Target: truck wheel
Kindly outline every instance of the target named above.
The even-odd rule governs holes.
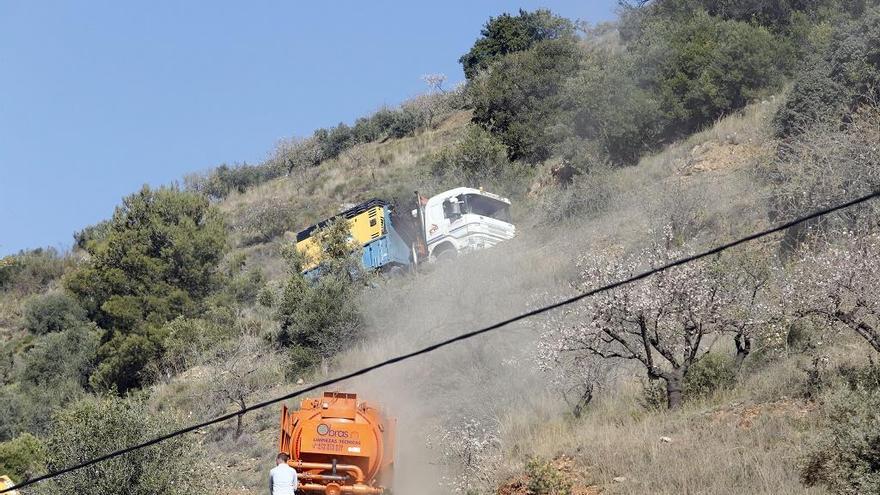
[[[457,258],[458,254],[457,250],[453,248],[448,248],[450,249],[445,249],[435,255],[437,261],[441,263],[448,263],[453,261]]]

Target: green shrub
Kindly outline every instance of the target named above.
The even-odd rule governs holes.
[[[764,27],[774,33],[791,36],[796,34],[803,24],[819,24],[844,13],[852,15],[858,14],[864,7],[863,0],[770,0],[663,0],[652,2],[621,2],[620,22],[622,37],[627,40],[637,36],[644,24],[654,18],[661,18],[672,21],[682,21],[691,16],[695,10],[703,10],[720,19],[746,22]]]
[[[271,286],[265,285],[258,293],[257,298],[257,302],[262,306],[268,308],[274,307],[276,301],[275,294],[275,290]]]
[[[338,157],[344,151],[355,144],[354,136],[351,128],[343,122],[334,127],[327,129],[319,129],[315,131],[314,136],[320,145],[322,159],[330,159]]]
[[[469,88],[474,107],[473,121],[498,137],[507,148],[510,160],[520,159],[533,164],[550,158],[558,139],[552,130],[566,105],[561,91],[566,79],[578,69],[582,58],[582,53],[576,42],[566,38],[538,42],[528,50],[512,53],[500,59],[491,70],[472,81]]]
[[[358,337],[363,324],[363,318],[358,308],[357,299],[360,291],[355,281],[364,277],[360,264],[358,252],[349,242],[350,234],[347,221],[341,219],[332,223],[325,229],[317,234],[323,247],[324,257],[321,266],[321,276],[316,280],[307,280],[300,272],[302,260],[297,252],[291,251],[286,253],[290,267],[290,275],[282,290],[275,307],[276,318],[280,324],[280,332],[277,337],[277,343],[283,346],[298,346],[316,350],[321,356],[328,356],[350,346]]]
[[[655,380],[646,380],[642,382],[642,393],[639,399],[641,406],[650,411],[660,411],[668,408],[668,402],[665,382],[656,378]]]
[[[831,41],[818,56],[810,60],[806,69],[800,72],[786,101],[779,109],[774,121],[778,136],[788,136],[798,134],[818,122],[837,122],[844,119],[862,103],[876,99],[880,94],[880,18],[880,4],[866,9],[864,13],[854,19],[846,18],[836,24]]]
[[[548,10],[540,9],[533,12],[520,10],[517,17],[506,13],[488,20],[481,32],[481,36],[474,44],[467,54],[463,55],[459,60],[468,79],[472,79],[482,70],[487,68],[494,62],[508,54],[529,49],[537,42],[554,39],[574,37],[574,24],[567,19],[556,16]]]
[[[803,353],[816,348],[816,330],[811,322],[807,320],[797,320],[788,325],[786,336],[785,346],[788,351],[794,353]],[[770,356],[771,358],[776,356]]]
[[[250,165],[246,164],[232,165],[223,164],[203,175],[192,175],[187,178],[187,189],[199,192],[215,200],[224,199],[234,192],[241,193],[256,185],[281,176],[285,169],[271,162],[258,165]]]
[[[531,495],[568,495],[572,493],[572,483],[568,480],[549,462],[536,459],[530,459],[526,465],[526,471],[528,478],[528,493]]]
[[[788,220],[806,211],[818,210],[876,190],[880,185],[880,147],[876,146],[880,138],[880,105],[868,104],[849,115],[846,122],[815,122],[800,131],[799,135],[786,140],[780,148],[776,160],[767,164],[761,172],[772,185],[769,206],[770,218],[774,221]],[[877,204],[867,203],[846,210],[837,215],[814,220],[788,229],[781,245],[784,254],[791,255],[806,241],[818,234],[824,235],[831,232],[856,232],[876,227],[875,219],[880,209]]]
[[[94,366],[99,333],[92,324],[86,324],[66,330],[31,339],[29,344],[18,351],[8,377],[10,385],[0,386],[0,441],[9,439],[26,432],[40,435],[45,432],[50,420],[51,411],[85,395],[84,387],[87,383]]]
[[[439,177],[448,177],[464,183],[476,184],[487,179],[500,176],[506,167],[512,166],[507,159],[506,147],[494,136],[479,126],[471,124],[467,126],[464,136],[460,141],[446,148],[436,155],[430,158],[430,167],[433,174]]]
[[[22,482],[44,472],[47,453],[45,445],[36,437],[27,432],[9,441],[0,443],[0,472],[9,476],[16,482]]]
[[[140,387],[148,381],[145,372],[147,365],[159,357],[161,350],[161,345],[155,335],[147,335],[132,333],[128,334],[117,332],[106,343],[102,344],[98,351],[98,365],[89,380],[90,386],[96,390],[111,391],[123,393],[131,389]]]
[[[880,363],[871,360],[867,366],[859,366],[845,365],[838,368],[838,374],[843,378],[844,382],[851,390],[855,391],[863,389],[870,390],[880,390]]]
[[[830,70],[826,61],[819,61],[801,71],[795,81],[791,93],[774,117],[773,123],[777,136],[782,137],[798,134],[815,123],[825,120],[836,121],[845,113],[850,97],[843,85],[830,76]]]
[[[0,441],[9,440],[24,433],[28,432],[41,436],[47,431],[51,421],[51,412],[85,396],[85,392],[79,384],[72,380],[59,378],[48,385],[37,386],[26,383],[18,383],[0,387]]]
[[[23,323],[25,328],[32,333],[38,335],[43,335],[54,332],[59,332],[82,324],[87,321],[87,313],[74,298],[61,291],[54,291],[41,295],[35,296],[26,302],[23,309]]]
[[[31,294],[45,290],[50,283],[60,278],[71,261],[67,258],[62,256],[53,248],[40,248],[31,250],[22,251],[15,255],[5,257],[0,260],[0,290],[14,291],[20,294]]]
[[[381,138],[390,126],[390,122],[393,117],[393,112],[384,107],[371,116],[357,118],[352,128],[352,133],[356,142],[371,142]]]
[[[210,351],[215,348],[231,336],[231,328],[219,325],[204,319],[191,319],[179,317],[164,325],[161,331],[163,346],[161,359],[155,364],[156,371],[166,378],[182,372],[191,367],[199,364],[209,357]]]
[[[388,129],[388,136],[392,138],[400,138],[412,135],[425,124],[424,116],[419,114],[414,108],[404,108],[394,113],[396,114],[392,124]]]
[[[350,345],[356,339],[362,325],[362,319],[355,298],[357,293],[348,274],[343,272],[323,273],[318,281],[312,282],[296,280],[297,275],[293,275],[284,288],[276,308],[276,314],[281,324],[280,345],[298,345],[320,351],[321,355],[328,356]]]
[[[634,164],[643,153],[655,147],[660,139],[661,112],[659,98],[655,94],[639,85],[637,69],[631,56],[606,50],[595,50],[587,54],[580,70],[565,82],[562,92],[562,100],[568,103],[568,107],[561,114],[557,132],[561,134],[559,151],[563,159],[579,168],[583,161],[597,158],[601,160],[607,159],[616,164]],[[575,142],[566,143],[569,139]]]
[[[85,487],[89,492],[107,495],[143,495],[160,493],[174,495],[212,493],[209,489],[209,471],[199,458],[202,454],[191,436],[182,436],[96,465],[86,470],[80,470],[41,484],[37,493],[57,495],[80,495]],[[154,414],[141,398],[87,398],[58,412],[46,441],[49,455],[48,469],[54,470],[87,460],[109,452],[136,444],[171,430],[178,425],[177,417]]]
[[[778,88],[781,82],[784,62],[777,50],[778,40],[765,28],[748,23],[714,17],[698,9],[693,15],[669,20],[661,17],[648,22],[639,37],[628,46],[642,75],[640,79],[650,86],[660,102],[667,137],[676,137],[688,134],[735,110],[740,109],[766,91]]]
[[[82,324],[61,332],[47,335],[37,340],[33,344],[21,357],[15,375],[17,381],[35,387],[48,387],[60,381],[69,380],[85,387],[95,366],[100,332],[91,324]]]
[[[615,174],[614,168],[607,162],[597,161],[587,165],[583,159],[582,164],[587,171],[574,176],[570,184],[542,197],[541,206],[543,217],[554,223],[581,216],[594,217],[605,212],[614,205],[616,201],[624,192]]]
[[[705,356],[690,367],[685,378],[685,392],[687,397],[693,399],[707,397],[719,390],[731,388],[736,384],[736,372],[731,361],[720,354],[713,353]]]
[[[80,249],[87,250],[91,243],[103,241],[110,232],[110,220],[104,220],[96,224],[86,227],[82,230],[75,233],[74,236],[74,245]]]
[[[824,430],[806,458],[801,471],[802,481],[809,486],[823,486],[833,493],[850,495],[880,493],[880,388],[853,390],[846,389],[837,391],[827,398],[824,409]]]
[[[293,345],[286,350],[284,354],[284,372],[287,380],[293,382],[303,377],[310,371],[316,367],[321,361],[321,356],[313,350],[299,345]]]
[[[235,300],[239,305],[251,305],[255,303],[260,290],[266,283],[266,277],[259,268],[255,267],[237,274],[228,282],[227,289]]]
[[[172,188],[151,189],[145,186],[141,191],[125,198],[111,220],[110,233],[101,241],[88,245],[90,257],[65,279],[65,284],[100,327],[108,332],[98,353],[99,365],[90,382],[97,388],[115,388],[121,393],[142,383],[144,366],[159,354],[162,342],[160,328],[167,322],[179,316],[196,316],[205,310],[205,298],[216,292],[223,278],[219,265],[228,248],[226,227],[221,213],[205,196]]]
[[[197,312],[199,301],[214,290],[218,281],[217,267],[227,248],[225,224],[220,212],[203,196],[170,188],[151,189],[145,186],[141,191],[125,198],[111,220],[111,232],[103,241],[91,247],[89,260],[64,280],[67,286],[101,328],[129,331],[145,323],[161,324],[181,314]]]
[[[11,384],[0,387],[0,441],[7,441],[21,434],[30,430],[29,415],[34,414],[39,414],[39,410],[28,407],[30,405],[21,391],[20,386],[16,384]]]

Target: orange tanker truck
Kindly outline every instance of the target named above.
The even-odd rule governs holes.
[[[388,494],[393,480],[395,433],[396,420],[385,416],[381,411],[364,402],[358,403],[357,394],[336,392],[325,392],[322,398],[308,398],[303,400],[299,410],[291,411],[284,405],[282,409],[279,451],[290,455],[288,464],[297,471],[300,483],[298,493],[319,493],[329,495],[352,494]]]

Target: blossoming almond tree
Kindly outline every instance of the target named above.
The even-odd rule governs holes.
[[[765,352],[785,347],[785,334],[781,329],[785,318],[783,308],[784,301],[780,297],[780,283],[782,272],[777,255],[765,248],[752,251],[730,253],[720,261],[716,267],[716,276],[722,278],[723,284],[730,296],[723,315],[726,326],[725,332],[732,335],[736,351],[734,363],[736,368],[740,368],[745,360],[756,347]]]
[[[834,328],[845,328],[853,331],[865,339],[876,351],[880,352],[880,295],[877,291],[880,286],[880,233],[862,234],[844,232],[838,235],[835,243],[822,250],[807,251],[793,267],[789,283],[786,287],[786,298],[790,303],[795,316],[812,318],[830,325]]]
[[[612,373],[612,365],[595,354],[579,352],[566,352],[552,333],[559,329],[572,324],[572,320],[578,318],[578,312],[567,310],[548,313],[540,323],[546,333],[538,342],[535,360],[538,369],[545,373],[553,390],[558,393],[570,408],[573,416],[579,418],[601,388],[607,384]]]
[[[605,359],[631,360],[643,364],[650,379],[661,379],[665,382],[668,408],[677,408],[681,404],[685,377],[689,369],[704,356],[722,333],[730,328],[727,307],[733,303],[734,297],[721,278],[714,275],[710,262],[694,262],[659,273],[647,279],[596,295],[571,310],[572,323],[551,329],[542,336],[542,346],[547,359],[558,359],[559,355],[596,356]],[[671,236],[667,234],[665,242],[656,242],[648,249],[623,259],[607,251],[579,259],[580,279],[579,288],[583,290],[627,278],[649,267],[655,267],[684,256],[685,252],[669,247]]]
[[[442,460],[448,470],[439,483],[453,493],[464,494],[482,493],[499,482],[498,476],[503,459],[501,455],[501,440],[497,421],[489,418],[461,418],[458,422],[439,429],[427,439],[427,448],[441,452]]]

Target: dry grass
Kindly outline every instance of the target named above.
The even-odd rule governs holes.
[[[793,354],[785,357],[752,364],[733,390],[720,392],[708,399],[687,403],[679,412],[649,411],[640,404],[641,390],[636,376],[624,378],[622,386],[601,397],[582,419],[558,418],[549,421],[512,414],[505,418],[503,439],[512,464],[516,459],[521,463],[530,455],[553,459],[565,454],[573,456],[586,480],[582,485],[597,488],[608,494],[678,494],[682,493],[725,494],[825,493],[820,488],[808,489],[800,483],[799,470],[810,441],[816,436],[821,414],[820,405],[805,398],[811,355]],[[812,353],[829,359],[829,370],[841,364],[864,365],[869,361],[870,349],[853,336],[839,335],[833,345],[821,345]]]
[[[603,488],[603,493],[714,494],[820,493],[804,489],[799,480],[797,466],[804,452],[804,439],[811,436],[815,427],[814,405],[799,398],[779,396],[771,402],[755,402],[750,379],[734,390],[707,401],[692,403],[675,412],[647,412],[639,403],[640,388],[632,380],[612,394],[604,396],[581,421],[559,419],[547,422],[532,422],[519,418],[505,429],[505,446],[511,451],[551,458],[567,453],[575,458],[586,474],[589,484]],[[787,382],[790,378],[791,363],[783,363],[757,379]],[[801,382],[805,374],[801,372],[797,377]]]

